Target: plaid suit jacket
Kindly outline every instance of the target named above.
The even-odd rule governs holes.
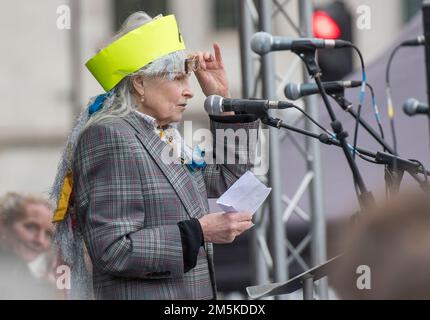
[[[213,247],[209,242],[200,248],[196,266],[185,274],[183,267],[183,256],[180,232],[177,223],[183,220],[200,217],[209,212],[207,197],[217,197],[236,181],[238,177],[251,167],[249,163],[234,165],[207,165],[205,169],[192,172],[184,165],[162,163],[161,154],[165,145],[147,124],[134,112],[122,118],[111,118],[90,126],[80,135],[73,163],[74,181],[74,201],[78,225],[82,232],[93,266],[93,286],[95,299],[209,299],[217,297],[213,267]],[[233,124],[211,123],[212,133],[217,129],[258,128],[258,121],[245,124]],[[238,157],[247,148],[232,145],[226,147]]]

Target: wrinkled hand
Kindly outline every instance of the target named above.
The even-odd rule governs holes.
[[[221,212],[207,214],[199,219],[203,233],[205,242],[217,243],[219,244],[230,243],[239,235],[253,226],[251,214],[246,212],[229,213]]]
[[[230,96],[227,77],[224,67],[224,64],[222,59],[220,46],[215,42],[213,45],[215,55],[209,52],[198,52],[194,54],[199,57],[199,62],[200,66],[199,70],[195,71],[196,77],[201,87],[203,92],[206,96],[213,95],[219,95],[226,98]]]

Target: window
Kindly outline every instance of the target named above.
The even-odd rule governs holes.
[[[161,13],[166,16],[167,10],[167,0],[114,0],[114,22],[115,30],[118,30],[127,17],[132,13],[138,11],[144,11],[153,17]]]
[[[233,0],[213,0],[213,11],[215,15],[214,20],[215,24],[214,26],[217,30],[237,28],[239,24],[239,1]]]

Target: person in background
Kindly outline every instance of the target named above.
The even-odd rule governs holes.
[[[341,299],[430,299],[430,198],[428,194],[420,193],[409,193],[398,196],[381,206],[370,209],[366,212],[361,214],[351,228],[344,231],[345,235],[338,240],[345,244],[342,250],[344,254],[332,272],[331,281]]]
[[[39,280],[33,273],[29,265],[37,260],[42,258],[46,254],[51,255],[51,248],[53,231],[52,216],[52,209],[48,201],[41,197],[10,192],[0,198],[0,298],[7,299],[32,299],[55,298],[53,284],[52,285],[54,271],[50,268],[52,264],[45,264],[43,268],[43,274],[39,274]]]

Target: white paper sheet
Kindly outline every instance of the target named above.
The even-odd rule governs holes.
[[[258,180],[251,171],[248,171],[240,177],[216,202],[225,212],[234,212],[245,211],[254,214],[268,196],[271,190]]]

